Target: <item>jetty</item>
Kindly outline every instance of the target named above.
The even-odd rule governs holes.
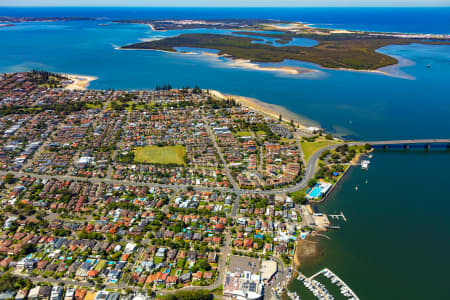
[[[342,218],[342,221],[343,219],[346,223],[347,219],[343,213],[344,212],[340,212],[340,214],[331,214],[327,216],[333,219],[338,219]]]

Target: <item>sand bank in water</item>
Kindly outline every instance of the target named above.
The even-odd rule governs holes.
[[[317,242],[305,239],[306,240],[299,239],[296,243],[295,251],[294,256],[294,266],[296,269],[301,265],[302,261],[304,261],[310,259],[314,259],[318,257],[320,253],[319,248]]]
[[[226,64],[233,67],[239,67],[241,68],[262,71],[279,72],[292,75],[296,75],[315,72],[320,72],[317,70],[305,68],[288,66],[272,67],[267,67],[254,63],[249,60],[241,59],[232,59]],[[215,53],[205,52],[201,52],[201,55],[217,57],[221,56]],[[222,57],[231,58],[225,55],[224,54]]]

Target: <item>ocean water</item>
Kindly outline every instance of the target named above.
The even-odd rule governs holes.
[[[312,69],[313,72],[297,75],[246,69],[231,64],[229,59],[200,54],[208,50],[195,49],[195,54],[168,53],[153,51],[116,50],[117,46],[180,34],[187,31],[152,32],[146,25],[119,24],[97,25],[121,18],[240,18],[268,18],[301,21],[332,28],[431,33],[450,33],[450,8],[328,9],[248,9],[88,8],[0,8],[0,15],[21,16],[80,16],[105,17],[100,20],[90,21],[39,23],[21,23],[14,27],[0,28],[0,72],[12,72],[36,69],[98,76],[98,80],[92,82],[91,88],[150,89],[159,84],[170,83],[174,86],[196,85],[228,93],[251,97],[282,106],[300,115],[307,124],[319,125],[338,135],[362,139],[450,138],[450,99],[448,88],[450,69],[450,46],[410,45],[384,47],[379,51],[399,58],[400,64],[384,69],[390,76],[374,73],[327,70],[310,63],[287,61],[280,64],[264,64],[264,66],[294,66]],[[322,241],[324,254],[319,260],[305,264],[301,269],[309,275],[326,265],[347,282],[362,299],[448,299],[448,237],[450,233],[447,179],[450,165],[448,152],[431,153],[376,152],[368,172],[353,169],[328,201],[319,208],[327,212],[343,211],[349,220],[339,232],[330,232],[331,241]],[[203,32],[226,33],[220,30],[191,30],[187,32]],[[361,186],[357,193],[353,188],[356,184]],[[295,282],[293,288],[302,289]]]
[[[132,19],[145,18],[162,19],[166,18],[195,19],[249,18],[289,20],[302,22],[330,28],[337,28],[361,30],[395,32],[424,33],[450,33],[450,7],[408,8],[330,8],[272,8],[178,8],[107,7],[86,8],[80,7],[47,7],[43,8],[35,7],[0,7],[1,15],[8,16],[36,16],[40,17],[65,16],[101,17],[107,19]]]

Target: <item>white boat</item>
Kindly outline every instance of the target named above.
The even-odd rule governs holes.
[[[361,163],[361,167],[363,170],[367,170],[369,166],[370,162],[369,160],[362,160]]]

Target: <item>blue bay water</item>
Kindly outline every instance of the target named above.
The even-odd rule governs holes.
[[[196,54],[178,54],[150,51],[127,51],[114,49],[119,46],[144,40],[176,35],[186,31],[154,32],[144,25],[111,24],[107,26],[97,26],[118,18],[227,18],[240,17],[269,18],[302,21],[334,28],[431,33],[450,33],[450,8],[424,9],[202,9],[80,8],[0,8],[0,15],[23,16],[81,16],[106,17],[102,20],[92,21],[37,23],[21,23],[14,27],[0,28],[0,72],[12,72],[36,69],[98,76],[98,80],[92,82],[91,88],[150,89],[159,84],[170,83],[174,86],[196,85],[228,93],[251,97],[282,106],[300,115],[309,124],[317,124],[340,135],[363,139],[418,138],[450,138],[450,99],[448,88],[450,69],[450,46],[410,45],[384,47],[380,52],[398,57],[400,64],[386,69],[392,76],[370,73],[328,70],[309,63],[288,61],[281,64],[266,64],[266,66],[293,66],[311,68],[316,72],[296,75],[244,69],[230,64],[230,59]],[[448,278],[442,270],[448,270],[448,264],[439,269],[441,262],[448,262],[446,238],[450,233],[448,223],[448,191],[445,187],[448,170],[449,153],[377,153],[367,174],[354,169],[332,197],[322,208],[327,212],[344,210],[350,222],[342,224],[342,231],[331,233],[332,241],[324,244],[326,253],[320,261],[305,265],[305,272],[312,272],[325,265],[344,278],[363,299],[427,299],[424,289],[433,288],[432,300],[441,295],[448,295],[448,289],[440,278]],[[357,194],[353,193],[355,185],[368,176],[370,182]],[[227,31],[192,30],[188,32],[205,32],[226,33]],[[409,289],[403,296],[395,291]],[[428,275],[417,279],[417,273]],[[380,289],[380,283],[387,289]]]
[[[302,116],[312,124],[318,123],[327,130],[341,135],[367,139],[441,137],[449,136],[450,124],[447,120],[450,110],[446,86],[450,72],[450,46],[435,46],[413,45],[384,47],[380,52],[399,56],[411,61],[410,65],[398,69],[414,80],[374,74],[321,69],[311,63],[287,62],[280,65],[292,65],[316,69],[316,73],[298,76],[244,69],[229,65],[229,59],[198,55],[175,54],[151,51],[133,51],[115,50],[119,46],[147,39],[154,39],[180,34],[182,31],[168,32],[154,32],[144,25],[112,24],[108,26],[97,26],[102,21],[84,21],[80,22],[23,23],[13,27],[0,28],[0,37],[3,42],[0,51],[0,72],[11,72],[36,68],[59,72],[78,73],[100,77],[90,85],[94,88],[122,88],[135,89],[152,88],[158,84],[170,83],[174,86],[198,85],[228,93],[257,98],[263,101],[280,105]],[[191,30],[188,32],[211,32],[207,30]],[[432,68],[425,68],[429,63]],[[261,81],[269,84],[260,85]]]

